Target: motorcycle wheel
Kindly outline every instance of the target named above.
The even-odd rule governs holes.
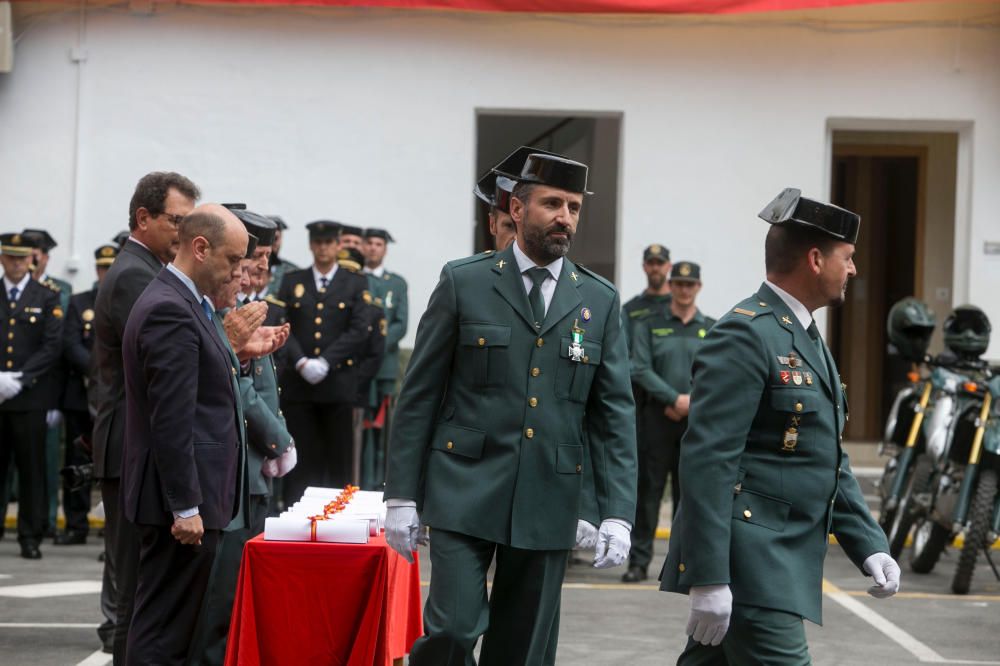
[[[879,484],[880,506],[880,511],[878,523],[888,538],[899,507],[891,510],[885,508],[886,502],[888,498],[887,495],[892,487],[898,467],[896,457],[889,459],[886,463]]]
[[[914,531],[914,541],[910,557],[910,567],[913,572],[923,574],[930,573],[934,568],[950,539],[950,531],[928,518],[923,518],[916,525]]]
[[[958,562],[952,584],[952,591],[956,594],[967,594],[970,588],[978,553],[986,546],[986,535],[989,529],[998,485],[998,479],[996,470],[989,469],[983,471],[980,475],[970,511],[970,526],[966,533],[965,541]]]
[[[917,459],[913,467],[904,497],[900,503],[888,531],[887,536],[889,543],[889,553],[894,559],[898,559],[904,547],[912,526],[920,516],[919,509],[914,499],[916,495],[927,492],[930,486],[933,469],[931,461],[928,457],[921,455]]]

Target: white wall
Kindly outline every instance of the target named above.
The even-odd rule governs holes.
[[[1000,258],[982,255],[983,240],[1000,240],[1000,32],[953,25],[841,32],[840,19],[919,19],[948,10],[903,6],[778,15],[712,21],[669,18],[590,19],[353,10],[235,9],[175,7],[147,17],[112,8],[89,11],[84,40],[88,58],[81,70],[77,222],[70,242],[76,77],[68,52],[78,39],[77,14],[35,15],[14,24],[24,34],[17,43],[14,72],[0,78],[0,227],[47,226],[62,245],[53,253],[52,272],[63,276],[71,253],[81,261],[73,283],[81,289],[92,279],[90,251],[126,225],[128,200],[137,178],[151,169],[177,169],[200,184],[207,200],[246,200],[255,210],[280,213],[296,227],[320,216],[391,229],[397,240],[387,263],[411,284],[412,332],[443,261],[471,252],[476,107],[623,112],[618,282],[626,298],[643,288],[639,254],[650,241],[666,242],[675,257],[700,261],[704,273],[703,309],[717,315],[753,290],[762,277],[765,224],[754,216],[785,185],[823,199],[829,193],[829,118],[971,122],[957,210],[968,231],[964,262],[956,261],[956,293],[967,282],[967,299],[985,308],[1000,331]],[[287,233],[285,254],[300,261],[307,258],[305,234]],[[784,25],[802,16],[832,21],[837,31]],[[991,356],[1000,356],[1000,334],[996,335]]]

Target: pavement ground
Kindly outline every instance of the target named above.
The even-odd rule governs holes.
[[[812,657],[815,665],[888,666],[928,663],[1000,665],[1000,584],[981,560],[969,595],[960,597],[948,593],[958,552],[949,550],[932,574],[920,576],[910,572],[905,551],[901,559],[903,571],[901,592],[890,600],[877,600],[866,595],[867,581],[836,546],[831,546],[825,566],[824,627],[806,624]],[[0,664],[7,666],[99,666],[110,663],[110,655],[101,654],[95,630],[99,622],[100,542],[92,535],[86,545],[57,547],[45,542],[42,561],[23,560],[10,530],[0,544]],[[673,664],[685,643],[684,630],[689,605],[685,596],[659,592],[654,580],[632,585],[619,582],[624,567],[596,571],[585,560],[570,566],[564,584],[558,665],[609,666],[623,664],[638,666]],[[877,468],[857,468],[866,494],[872,494]],[[655,579],[666,553],[666,541],[658,538],[651,573]],[[426,549],[420,549],[424,593],[431,571]],[[1000,565],[1000,552],[993,551],[995,561]]]

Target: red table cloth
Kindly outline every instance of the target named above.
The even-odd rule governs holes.
[[[383,536],[373,537],[368,544],[347,544],[265,541],[262,535],[247,542],[243,556],[230,629],[226,659],[227,666],[327,665],[332,666],[390,666],[393,660],[402,658],[422,632],[419,564],[409,564],[387,545]]]

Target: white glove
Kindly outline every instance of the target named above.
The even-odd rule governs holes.
[[[283,477],[293,469],[297,463],[297,451],[294,445],[290,447],[275,461],[277,466],[277,472],[276,477]]]
[[[261,473],[265,478],[274,478],[278,476],[279,469],[277,459],[266,459],[262,462]]]
[[[421,527],[418,514],[415,506],[388,506],[385,524],[385,534],[387,543],[397,552],[409,562],[413,563],[413,552],[417,547]]]
[[[46,414],[46,424],[49,429],[54,428],[59,426],[62,421],[62,415],[60,411],[55,409],[51,410],[48,410]]]
[[[630,548],[630,533],[631,527],[623,521],[612,519],[602,521],[598,534],[595,549],[594,568],[608,568],[620,565],[627,559]]]
[[[310,384],[315,385],[322,382],[326,375],[323,364],[319,363],[320,359],[305,359],[297,368],[301,376]],[[325,368],[328,372],[328,363]]]
[[[575,547],[577,549],[590,549],[595,547],[597,542],[598,531],[596,527],[589,522],[581,519],[577,525]]]
[[[691,587],[689,591],[691,609],[685,633],[702,645],[718,646],[722,641],[729,627],[733,601],[731,591],[728,584]]]
[[[873,577],[876,584],[868,589],[868,593],[875,598],[887,598],[892,596],[899,590],[900,576],[900,568],[896,561],[888,554],[883,552],[878,552],[868,557],[864,562],[862,568]]]
[[[321,374],[320,375],[320,381],[326,378],[329,372],[330,364],[325,358],[319,357],[314,360],[315,364]]]
[[[10,399],[17,395],[20,391],[22,387],[20,380],[22,372],[0,372],[0,402]]]

